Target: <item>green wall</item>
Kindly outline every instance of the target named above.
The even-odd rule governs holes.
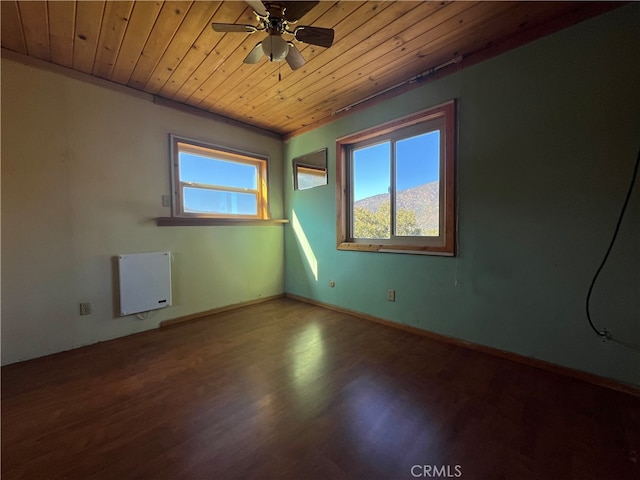
[[[593,316],[598,328],[607,328],[616,339],[604,343],[588,326],[584,308],[586,291],[611,237],[629,182],[640,139],[640,4],[631,4],[437,81],[287,141],[285,145],[285,211],[292,222],[285,230],[285,292],[580,370],[640,386],[640,188],[637,184],[618,239],[593,295]],[[458,253],[456,258],[336,251],[335,138],[453,99],[459,100],[457,169]],[[329,186],[298,192],[292,191],[290,159],[328,146]],[[387,288],[396,289],[396,303],[386,302]]]

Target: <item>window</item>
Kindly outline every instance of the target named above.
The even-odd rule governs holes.
[[[230,150],[171,135],[174,216],[185,217],[256,219],[268,219],[267,188],[267,159],[259,156]]]
[[[455,101],[337,140],[337,147],[338,249],[367,251],[455,255],[454,168],[455,150]]]

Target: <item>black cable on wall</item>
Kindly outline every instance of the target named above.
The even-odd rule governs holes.
[[[615,243],[619,230],[635,184],[640,164],[640,150],[639,150],[632,175],[630,185],[619,216],[614,232],[606,252],[590,284],[586,298],[586,312],[589,325],[598,336],[607,338],[611,338],[611,334],[605,329],[601,331],[596,328],[591,318],[590,305],[590,300],[596,281],[604,266]]]

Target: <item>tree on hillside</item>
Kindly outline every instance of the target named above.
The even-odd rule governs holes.
[[[361,207],[354,207],[354,238],[386,239],[390,238],[390,206],[389,202],[385,202],[374,212]],[[417,222],[416,216],[414,211],[401,209],[397,212],[396,221],[396,235],[401,236],[417,236],[421,235],[420,228]]]

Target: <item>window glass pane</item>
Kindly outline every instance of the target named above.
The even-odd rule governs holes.
[[[380,144],[353,150],[353,171],[353,238],[386,239],[390,238],[390,197],[389,193],[390,181],[390,142],[385,142]]]
[[[396,142],[396,176],[395,187],[396,191],[395,234],[399,236],[439,236],[439,182],[440,132],[438,130],[401,140]]]
[[[243,193],[204,189],[189,187],[183,188],[183,201],[185,213],[217,214],[230,215],[257,215],[258,211],[257,196],[251,193]]]
[[[258,180],[258,169],[255,165],[244,164],[227,160],[217,159],[191,154],[193,153],[179,152],[179,173],[181,182],[191,182],[210,185],[223,185],[229,187],[257,190]]]

